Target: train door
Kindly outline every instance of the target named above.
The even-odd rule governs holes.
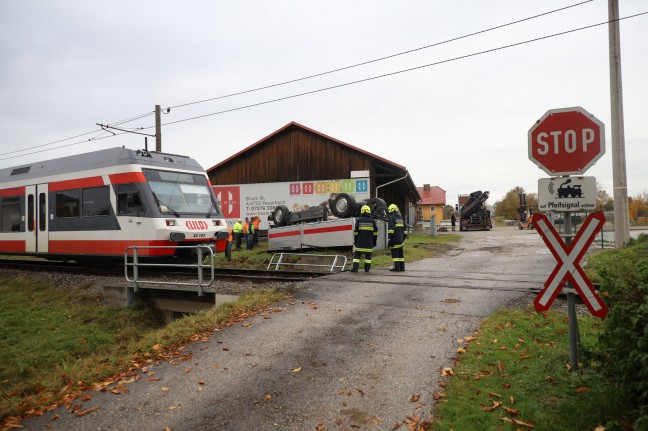
[[[26,252],[33,252],[44,253],[48,252],[49,235],[48,228],[48,184],[26,186],[26,230],[27,234],[26,243]]]

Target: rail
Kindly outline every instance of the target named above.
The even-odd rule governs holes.
[[[212,249],[209,245],[199,245],[195,246],[130,246],[125,249],[124,260],[125,277],[128,282],[133,284],[135,293],[139,290],[140,284],[163,285],[172,285],[193,286],[197,287],[198,296],[204,296],[204,289],[210,287],[214,281],[214,253]],[[178,248],[192,249],[196,249],[197,264],[170,264],[166,263],[162,264],[140,262],[138,250],[143,249],[180,249]],[[139,269],[142,267],[166,267],[197,268],[197,283],[171,281],[141,280],[139,277]],[[207,249],[210,257],[210,265],[203,264],[204,257],[203,249]],[[207,284],[204,279],[204,267],[210,267],[210,278]],[[129,278],[129,269],[131,266],[133,270],[133,279]],[[129,262],[129,256],[132,256],[132,262]],[[132,253],[128,252],[132,249]]]
[[[321,267],[328,268],[328,272],[332,272],[337,268],[343,271],[347,263],[347,257],[340,255],[308,254],[288,253],[282,253],[273,254],[267,267],[268,271],[273,265],[275,271],[278,270],[280,265],[299,267],[312,267],[316,268]],[[332,264],[310,263],[304,263],[288,261],[284,260],[287,258],[294,258],[292,257],[327,258],[332,258]]]

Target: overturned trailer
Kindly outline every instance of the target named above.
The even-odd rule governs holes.
[[[352,195],[345,193],[341,193],[332,197],[327,202],[315,207],[300,211],[291,211],[284,205],[277,206],[269,217],[270,228],[268,232],[268,251],[350,247],[354,245],[354,230],[356,218],[360,213],[360,208],[364,205],[368,205],[371,210],[371,216],[376,219],[378,230],[377,250],[386,248],[387,242],[387,206],[384,200],[378,198],[356,201]]]
[[[492,223],[490,211],[486,208],[485,203],[489,196],[489,191],[476,191],[471,193],[460,209],[460,231],[469,230],[488,230],[492,229]]]

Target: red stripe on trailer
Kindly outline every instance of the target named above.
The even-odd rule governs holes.
[[[3,252],[17,252],[24,253],[26,250],[26,242],[23,240],[5,240],[0,242],[0,250]]]
[[[110,174],[109,176],[111,184],[139,183],[146,182],[143,172],[124,172],[126,173]]]
[[[327,227],[316,228],[308,229],[304,229],[304,233],[305,235],[312,234],[316,234],[336,232],[340,232],[349,230],[353,230],[353,226],[349,225],[341,225],[343,226]]]
[[[284,237],[293,236],[297,236],[301,235],[301,232],[298,230],[294,230],[296,231],[292,231],[277,233],[269,233],[269,237],[274,238]]]
[[[88,255],[123,256],[127,247],[132,246],[172,246],[177,244],[165,240],[149,241],[117,240],[101,241],[103,240],[49,240],[49,254],[65,254]],[[175,248],[153,249],[138,249],[138,256],[168,256],[175,254]]]
[[[72,189],[94,187],[101,186],[105,185],[102,176],[94,176],[96,177],[91,177],[69,180],[55,182],[49,183],[48,189],[50,192],[57,191],[68,190]]]
[[[17,187],[5,189],[0,189],[0,197],[22,196],[25,192],[25,188],[26,187],[22,186],[21,187]]]

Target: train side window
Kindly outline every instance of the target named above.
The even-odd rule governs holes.
[[[32,232],[33,231],[35,227],[34,216],[34,197],[33,193],[28,195],[27,216],[27,227],[28,231]]]
[[[48,210],[46,204],[46,193],[39,193],[39,231],[45,231],[47,227],[47,214]]]
[[[82,194],[82,214],[84,217],[101,216],[108,216],[110,212],[109,189],[106,185],[101,187],[83,189]]]
[[[20,199],[16,197],[14,198],[3,198],[0,205],[2,213],[0,218],[2,222],[0,227],[0,231],[7,232],[16,232],[20,231],[20,222],[21,218],[20,209]]]
[[[118,195],[118,215],[136,215],[138,216],[144,213],[144,208],[137,192],[120,192]]]
[[[56,193],[56,217],[59,218],[79,217],[80,211],[80,197],[81,191],[77,189],[75,190],[61,191]]]

